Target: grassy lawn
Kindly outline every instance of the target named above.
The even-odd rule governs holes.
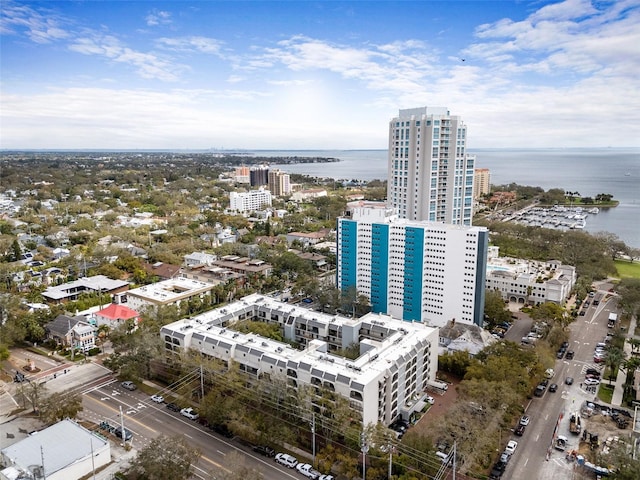
[[[615,260],[615,264],[618,274],[619,278],[640,278],[640,263],[632,263],[628,261],[624,260]]]
[[[609,385],[607,384],[600,384],[600,386],[598,390],[598,398],[602,401],[609,404],[611,403],[613,393],[614,389],[614,386],[609,387]]]

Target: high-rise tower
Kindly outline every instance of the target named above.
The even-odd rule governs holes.
[[[400,109],[398,117],[392,119],[389,124],[388,203],[396,212],[399,217],[410,220],[431,221],[470,226],[472,221],[474,163],[475,157],[466,153],[467,128],[460,117],[451,115],[446,107],[420,107],[422,108]]]
[[[351,288],[370,299],[373,312],[384,313],[403,320],[423,322],[431,326],[443,326],[453,319],[460,323],[482,325],[484,312],[486,267],[488,243],[488,230],[484,227],[453,225],[439,222],[415,221],[397,218],[390,208],[357,207],[351,209],[349,216],[337,218],[337,286],[344,292]]]

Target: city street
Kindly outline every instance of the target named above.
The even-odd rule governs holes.
[[[238,452],[244,459],[244,465],[261,471],[266,479],[276,480],[281,479],[299,479],[300,475],[277,464],[273,460],[256,454],[249,448],[240,445],[232,439],[223,439],[198,423],[181,416],[179,412],[173,412],[167,409],[164,404],[154,403],[149,396],[139,390],[131,391],[122,388],[119,382],[114,381],[110,384],[98,386],[83,393],[83,410],[81,418],[99,425],[104,420],[113,425],[120,425],[120,408],[123,412],[125,428],[133,433],[132,445],[137,451],[148,445],[150,440],[162,434],[169,437],[183,434],[187,438],[190,445],[200,450],[202,455],[196,467],[196,477],[204,479],[211,478],[210,472],[228,471],[229,465],[227,459],[232,452]]]
[[[578,411],[585,400],[594,401],[595,394],[587,392],[582,382],[587,368],[596,368],[602,370],[601,364],[593,363],[593,354],[596,343],[601,342],[608,332],[607,325],[608,315],[616,305],[616,298],[611,298],[606,302],[602,302],[597,306],[590,305],[585,316],[580,316],[568,327],[571,331],[569,350],[575,351],[574,360],[557,360],[554,369],[555,375],[549,382],[558,384],[558,390],[554,393],[548,391],[540,398],[534,397],[530,402],[526,412],[532,420],[522,437],[512,436],[518,443],[518,448],[506,472],[507,478],[524,478],[546,480],[550,478],[561,480],[570,480],[574,478],[575,463],[568,462],[565,458],[566,453],[552,448],[554,433],[568,437],[567,451],[578,448],[579,436],[569,433],[569,418],[572,411]],[[571,376],[574,380],[573,385],[566,385],[564,380]],[[610,285],[604,284],[600,293],[605,294]]]

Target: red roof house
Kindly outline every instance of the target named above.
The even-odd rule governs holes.
[[[106,324],[113,328],[117,327],[128,320],[134,320],[136,326],[140,319],[140,315],[137,311],[120,304],[111,303],[109,306],[95,313],[96,321],[98,325]]]

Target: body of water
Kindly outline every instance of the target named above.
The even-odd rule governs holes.
[[[545,149],[527,150],[495,149],[469,150],[477,156],[475,168],[489,168],[493,185],[502,185],[512,183],[541,187],[546,190],[560,188],[566,191],[578,192],[583,196],[595,197],[599,193],[610,194],[621,203],[616,208],[602,209],[599,214],[588,216],[585,230],[592,233],[602,231],[614,233],[629,246],[640,249],[640,149]],[[273,165],[287,172],[322,177],[351,180],[385,180],[387,176],[387,150],[382,150],[321,150],[317,151],[259,151],[254,154],[269,156],[314,156],[339,158],[341,162],[320,164]]]

